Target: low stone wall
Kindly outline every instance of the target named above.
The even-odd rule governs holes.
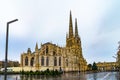
[[[26,71],[31,71],[29,70],[35,71],[35,68],[31,67],[8,67],[11,68],[14,72],[18,72],[23,70]]]

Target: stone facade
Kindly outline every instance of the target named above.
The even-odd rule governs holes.
[[[120,45],[118,46],[117,57],[113,57],[116,58],[116,62],[99,62],[97,63],[98,69],[98,70],[103,71],[117,70],[120,69]]]
[[[66,35],[66,45],[65,47],[61,47],[55,44],[48,42],[43,44],[42,43],[40,48],[38,48],[38,44],[36,43],[35,51],[33,52],[32,53],[29,47],[27,53],[22,53],[21,56],[21,65],[22,69],[26,68],[27,67],[32,70],[44,70],[48,69],[53,70],[58,69],[56,70],[72,71],[85,71],[87,68],[87,63],[85,59],[83,57],[82,53],[81,40],[79,35],[78,34],[77,19],[75,19],[75,33],[73,33],[72,16],[70,11],[69,29],[69,33],[67,34]]]
[[[116,61],[118,65],[120,71],[120,43],[119,45],[117,55]]]
[[[99,72],[100,71],[106,71],[117,70],[118,68],[118,64],[115,62],[98,62],[97,64]]]

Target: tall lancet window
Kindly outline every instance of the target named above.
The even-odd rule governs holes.
[[[46,57],[46,66],[49,66],[49,57]]]
[[[34,57],[32,57],[30,63],[31,66],[33,66],[34,62]]]
[[[25,66],[28,66],[28,57],[26,55],[25,62]]]
[[[68,66],[68,59],[66,59],[66,66]]]
[[[61,57],[59,57],[59,66],[61,66]]]
[[[41,62],[41,66],[44,66],[44,57],[42,55]]]
[[[46,54],[48,54],[48,46],[46,46]]]
[[[57,59],[58,58],[54,57],[54,66],[57,66]]]

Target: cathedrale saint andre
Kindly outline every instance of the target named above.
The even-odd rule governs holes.
[[[72,15],[70,11],[69,27],[69,32],[66,36],[66,45],[65,47],[61,47],[57,45],[50,42],[48,42],[43,44],[42,43],[40,48],[38,48],[38,44],[36,42],[35,51],[33,52],[32,53],[30,48],[29,47],[26,53],[22,53],[21,56],[21,66],[24,71],[28,71],[33,70],[33,71],[40,70],[40,71],[48,69],[50,70],[54,70],[58,69],[56,70],[71,71],[85,71],[87,68],[87,63],[82,54],[81,40],[79,34],[78,35],[77,19],[75,19],[75,31],[73,31]],[[76,33],[73,33],[74,32]]]

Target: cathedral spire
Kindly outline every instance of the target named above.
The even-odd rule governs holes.
[[[69,25],[69,38],[73,37],[73,30],[72,19],[72,15],[70,10],[70,14]]]
[[[66,40],[68,37],[68,33],[66,33]]]
[[[75,20],[75,37],[78,37],[78,33],[77,22],[77,17]]]
[[[38,49],[38,44],[36,43],[35,51],[39,50]]]

